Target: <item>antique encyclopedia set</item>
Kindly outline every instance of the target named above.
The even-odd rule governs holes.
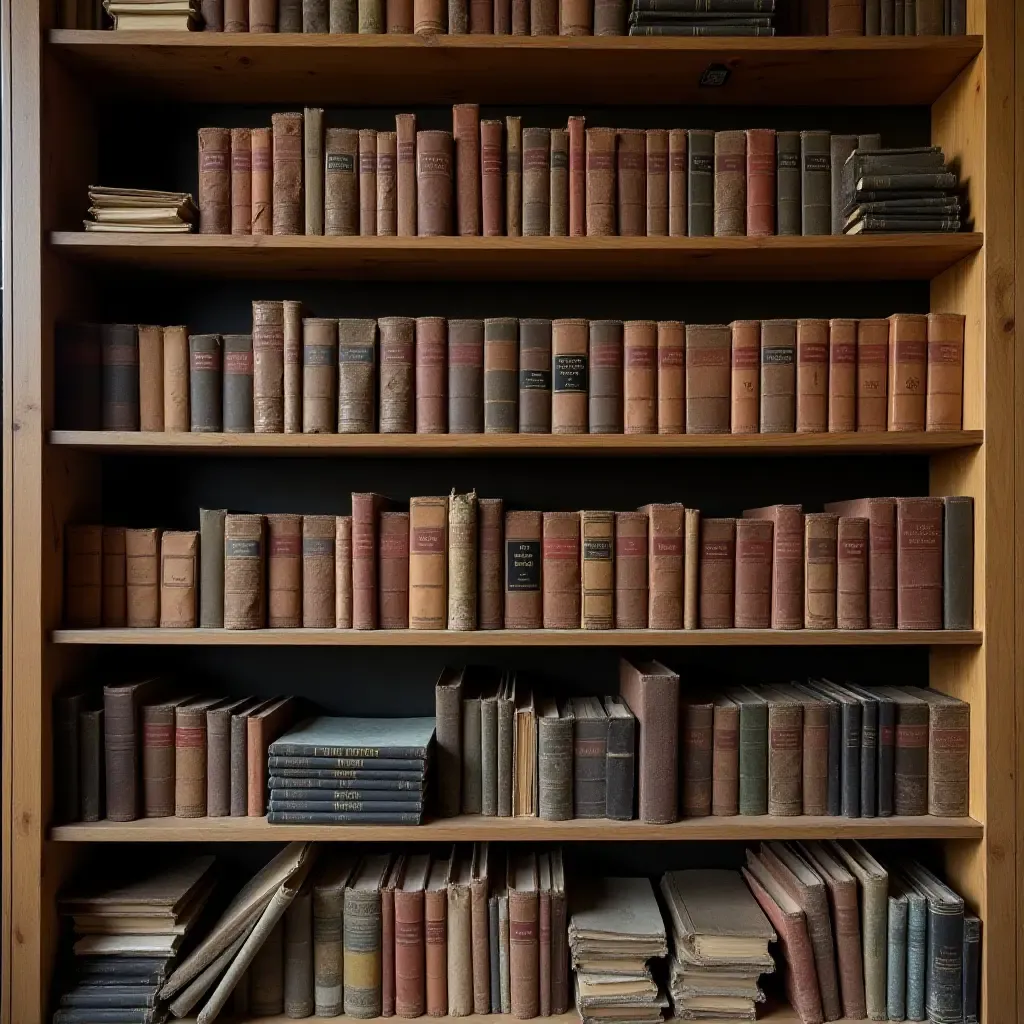
[[[56,28],[50,4],[13,0],[10,117],[17,190],[5,312],[4,846],[3,1020],[39,1024],[433,1016],[651,1024],[664,1020],[763,1019],[782,1024],[881,1019],[967,1024],[1016,1020],[1014,789],[1004,770],[1013,742],[1013,557],[997,539],[1011,535],[1013,325],[1003,286],[1011,247],[1005,80],[1013,57],[1011,0],[970,0],[964,35],[675,37],[122,31]]]

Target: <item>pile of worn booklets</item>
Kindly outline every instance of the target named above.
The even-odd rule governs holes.
[[[195,31],[203,26],[199,0],[103,0],[103,8],[113,20],[115,30],[170,31]]]
[[[198,211],[190,194],[139,189],[128,189],[90,185],[88,192],[90,205],[88,212],[90,219],[84,221],[85,231],[110,232],[183,233],[191,232],[198,217]]]

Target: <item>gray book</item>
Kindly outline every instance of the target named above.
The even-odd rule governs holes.
[[[79,820],[86,822],[97,821],[105,816],[104,786],[105,778],[104,751],[104,709],[100,707],[79,712],[79,753],[80,759],[79,782]]]
[[[608,735],[606,757],[606,817],[613,820],[631,820],[634,816],[636,726],[635,717],[620,697],[604,697],[604,707],[608,720]]]
[[[499,926],[499,957],[501,1014],[511,1014],[511,989],[509,943],[510,937],[509,908],[507,887],[503,881],[497,891]]]
[[[762,815],[767,813],[767,730],[768,704],[762,697],[745,687],[737,687],[727,691],[726,695],[739,706],[739,782],[738,787],[739,814],[744,815]]]
[[[927,902],[924,896],[897,871],[890,871],[890,886],[892,891],[901,893],[907,900],[904,1013],[907,1020],[922,1021],[926,1020],[925,1007],[925,986],[928,943],[927,930]]]
[[[458,815],[461,809],[462,753],[462,695],[464,671],[460,669],[445,668],[435,686],[435,713],[436,719],[438,812],[441,817],[452,817]]]
[[[324,235],[324,181],[325,167],[323,151],[324,135],[323,108],[306,107],[303,116],[304,144],[304,157],[303,178],[305,193],[304,209],[305,213],[305,235]],[[327,33],[329,18],[327,0],[303,0],[303,32]]]
[[[514,699],[513,695],[514,681],[511,674],[506,674],[499,688],[497,712],[497,748],[498,792],[497,796],[498,816],[509,818],[512,814],[512,770],[514,739]],[[502,1013],[510,1012],[503,1008]]]
[[[223,628],[224,622],[224,531],[226,510],[200,509],[200,614],[199,623],[201,628]]]
[[[879,36],[881,33],[881,4],[880,0],[866,0],[864,11],[865,22],[864,25],[864,36]]]
[[[311,891],[308,882],[296,895],[284,914],[284,1013],[291,1018],[302,1018],[312,1015],[314,1008],[313,971],[312,906]]]
[[[189,336],[190,428],[192,432],[218,432],[222,430],[222,387],[223,345],[221,336],[216,334],[202,334]]]
[[[569,703],[571,716],[573,720],[573,783],[572,804],[575,818],[605,818],[607,798],[607,760],[608,718],[600,699],[595,697],[574,698]]]
[[[497,685],[492,685],[481,699],[480,706],[481,774],[482,797],[481,802],[481,813],[486,816],[498,816],[498,755],[497,746],[498,696]]]
[[[391,855],[386,852],[365,857],[356,869],[345,890],[343,929],[345,958],[343,1003],[345,1015],[364,1019],[381,1016],[382,1007],[381,977],[378,969],[375,979],[365,966],[381,955],[381,927],[382,923],[381,890],[390,867]]]
[[[890,890],[888,901],[887,930],[888,930],[886,1007],[888,1019],[894,1021],[905,1020],[906,1007],[908,904],[906,895],[899,891],[890,880]]]
[[[481,699],[478,692],[464,696],[462,710],[462,785],[461,808],[463,814],[480,814],[482,810],[482,760],[481,737]]]
[[[223,347],[223,430],[230,433],[252,433],[254,429],[253,370],[253,342],[251,334],[225,334],[222,339]]]
[[[426,759],[434,740],[435,719],[431,717],[407,718],[368,718],[319,716],[307,720],[286,732],[269,746],[269,755],[295,757],[359,757],[364,759],[391,758]]]
[[[894,0],[880,0],[880,34],[884,36],[892,36],[894,33]]]
[[[801,184],[800,161],[800,133],[795,131],[781,131],[776,133],[776,144],[777,234],[791,236],[801,234]]]
[[[852,152],[858,148],[858,136],[854,135],[833,134],[830,138],[831,222],[831,235],[842,235],[845,220],[844,212],[845,203],[843,195],[842,170],[846,160]]]
[[[973,499],[968,496],[944,496],[943,563],[943,625],[945,629],[972,629],[974,625],[974,514]]]
[[[688,233],[690,237],[711,237],[714,233],[714,132],[709,130],[689,130],[688,135]]]
[[[826,131],[802,131],[800,135],[801,157],[801,234],[806,235],[827,235],[831,233],[831,170],[830,133]]]
[[[330,856],[325,857],[318,866],[313,882],[312,895],[314,975],[314,1012],[319,1017],[339,1016],[343,1010],[343,924],[345,889],[357,860],[354,852],[343,852],[333,848]]]
[[[567,706],[561,705],[551,696],[538,699],[537,717],[538,773],[538,817],[547,820],[565,820],[573,818],[573,715]]]
[[[488,899],[489,945],[490,1014],[501,1014],[501,977],[499,948],[500,944],[500,931],[498,898],[495,894]]]

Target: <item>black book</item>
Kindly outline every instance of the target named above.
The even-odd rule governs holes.
[[[776,0],[632,0],[632,11],[711,13],[774,13],[776,9]]]
[[[856,190],[851,196],[844,192],[844,216],[849,216],[858,206],[873,203],[885,203],[927,200],[931,204],[941,204],[949,202],[960,202],[960,197],[956,194],[949,194],[930,189],[904,189],[900,190]]]
[[[269,802],[269,808],[273,811],[307,811],[317,813],[341,812],[363,814],[376,814],[423,813],[423,799],[415,799],[400,801],[329,799],[321,800],[301,799],[278,796],[272,793]]]
[[[620,697],[604,697],[604,706],[608,719],[608,731],[606,765],[606,817],[613,820],[631,820],[633,816],[635,781],[635,740],[636,719]]]
[[[59,1009],[53,1015],[52,1024],[152,1024],[165,1018],[166,1010],[157,1007],[137,1008],[109,1008],[68,1007]]]
[[[843,231],[847,235],[855,235],[865,233],[914,233],[927,232],[948,233],[961,231],[961,222],[959,218],[949,218],[935,219],[869,215],[862,218]]]
[[[866,216],[919,220],[946,219],[959,219],[960,207],[958,202],[954,200],[946,202],[941,206],[926,206],[915,203],[906,204],[905,201],[896,206],[883,202],[857,205],[843,223],[844,231],[852,227]]]
[[[738,13],[700,13],[661,11],[654,12],[642,11],[635,11],[630,14],[629,21],[631,25],[679,24],[712,25],[718,24],[734,26],[738,25],[747,26],[771,27],[773,18],[769,15],[757,15]]]
[[[862,737],[862,705],[860,701],[842,688],[826,680],[815,681],[815,688],[831,697],[841,705],[842,729],[842,742],[840,764],[840,771],[842,791],[841,809],[843,816],[852,818],[861,817],[861,759]]]
[[[156,1006],[159,986],[119,985],[121,986],[103,986],[77,987],[63,994],[60,1000],[60,1007],[113,1008],[143,1008]]]
[[[867,190],[900,190],[919,189],[952,190],[958,186],[958,176],[954,173],[949,171],[896,173],[880,171],[876,173],[865,173],[854,178],[852,191]]]
[[[91,955],[76,957],[74,961],[74,972],[80,978],[95,976],[144,976],[150,974],[159,974],[165,977],[171,958],[164,957],[103,956]]]
[[[152,971],[148,973],[133,971],[128,973],[108,974],[95,974],[76,972],[72,979],[75,990],[93,990],[100,989],[149,986],[159,989],[166,979],[166,971]]]
[[[875,729],[874,746],[875,750],[874,767],[874,815],[863,810],[864,798],[862,789],[862,816],[892,816],[893,810],[895,722],[896,707],[893,699],[872,689],[853,684],[846,684],[849,690],[874,706]],[[862,784],[866,784],[866,775],[862,761]],[[862,760],[866,752],[862,746]]]
[[[963,966],[963,1024],[978,1024],[979,1016],[980,965],[981,939],[981,922],[974,914],[964,914]]]
[[[276,788],[270,787],[270,799],[278,804],[284,801],[301,801],[339,803],[360,802],[413,802],[422,803],[425,791],[424,787],[418,787],[414,790],[367,790],[304,788]],[[285,780],[291,782],[296,780]]]
[[[411,775],[422,776],[425,769],[423,758],[399,758],[272,756],[268,758],[268,768],[276,774],[296,772],[310,777],[339,778],[349,777],[349,773],[358,778],[387,777],[394,773],[403,778]]]
[[[795,688],[824,703],[828,709],[829,723],[828,768],[828,815],[839,816],[842,812],[842,785],[841,766],[843,737],[842,724],[842,706],[837,700],[823,690],[817,688],[812,684],[804,684],[796,683]]]
[[[413,775],[412,779],[397,778],[393,779],[356,779],[321,777],[314,775],[304,776],[300,774],[301,770],[279,770],[279,772],[288,771],[296,771],[295,775],[270,774],[269,779],[269,790],[288,790],[317,791],[334,794],[343,793],[381,793],[389,795],[399,793],[422,793],[425,787],[425,779],[424,775],[416,776],[412,773],[393,772],[394,776]]]
[[[419,825],[422,820],[422,814],[417,812],[368,813],[346,812],[328,812],[318,813],[306,811],[278,811],[271,809],[267,816],[267,823],[272,824],[355,824],[378,825]]]
[[[702,25],[677,24],[663,25],[630,25],[628,35],[633,36],[656,36],[705,37],[719,36],[770,37],[776,34],[775,28],[767,28],[728,24]]]
[[[607,798],[607,762],[609,727],[609,718],[599,698],[595,697],[573,698],[569,703],[570,713],[573,719],[573,815],[577,818],[602,818],[606,816]]]
[[[956,195],[937,195],[933,193],[919,193],[915,197],[907,198],[872,200],[858,200],[855,206],[865,213],[886,213],[904,211],[922,212],[937,211],[944,214],[958,213],[961,207],[960,198]]]

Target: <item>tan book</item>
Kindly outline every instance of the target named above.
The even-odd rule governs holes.
[[[669,184],[668,169],[669,147],[669,132],[664,129],[647,129],[646,134],[646,235],[651,236],[667,236],[669,224]]]
[[[447,621],[447,583],[448,497],[414,497],[410,499],[409,626],[414,629],[445,629]]]
[[[669,134],[669,233],[670,237],[685,237],[688,233],[688,154],[687,150],[688,134],[686,129],[670,129]]]
[[[856,430],[857,392],[857,321],[850,319],[831,319],[829,324],[828,373],[828,432],[851,432]]]
[[[448,500],[447,526],[448,530],[448,560],[447,629],[460,631],[471,630],[477,628],[477,496],[475,491],[465,494],[458,494],[453,490]]]
[[[164,365],[163,374],[164,396],[163,429],[168,432],[186,432],[190,430],[189,379],[189,354],[187,329],[183,326],[164,327],[163,350]]]
[[[377,370],[376,347],[377,323],[372,319],[339,319],[338,324],[338,392],[337,431],[342,434],[373,433],[377,426],[376,403],[376,382]]]
[[[341,629],[353,628],[352,556],[352,516],[336,516],[335,551],[335,612],[336,616],[335,627]]]
[[[837,530],[839,517],[829,513],[807,513],[805,517],[805,569],[804,626],[809,629],[836,629]]]
[[[412,113],[398,113],[395,118],[397,145],[397,232],[399,236],[415,236],[417,232],[416,179],[415,147],[416,137],[416,115]]]
[[[232,128],[230,143],[231,165],[231,234],[236,235],[251,235],[252,211],[252,189],[251,128]]]
[[[325,134],[325,197],[324,201],[325,235],[359,235],[359,131],[351,128],[327,128]]]
[[[160,627],[165,628],[197,628],[197,590],[199,535],[197,531],[165,531],[161,538],[161,554]]]
[[[331,515],[304,515],[302,519],[302,626],[306,628],[332,628],[335,624],[335,517]]]
[[[616,156],[617,227],[619,236],[646,236],[646,132],[642,129],[619,129],[617,133]]]
[[[302,515],[281,513],[267,515],[267,570],[268,608],[267,623],[270,628],[294,628],[302,626]]]
[[[829,321],[821,319],[799,319],[797,323],[796,342],[796,432],[801,433],[825,432],[828,428],[829,368]]]
[[[377,162],[377,132],[373,129],[360,129],[358,136],[358,154],[359,236],[375,236],[377,232],[376,216],[377,202],[376,168]]]
[[[207,762],[208,748],[207,725],[207,711],[221,703],[222,698],[198,698],[177,706],[175,710],[175,788],[174,811],[176,817],[183,818],[205,817],[207,813]]]
[[[767,629],[771,626],[773,537],[774,525],[770,519],[741,519],[736,519],[735,618],[735,628],[750,629]]]
[[[304,318],[303,323],[302,362],[302,433],[333,433],[336,428],[338,334],[337,329],[337,320],[329,318]]]
[[[448,323],[443,317],[418,317],[415,322],[415,429],[418,434],[443,434],[448,432]]]
[[[303,234],[303,116],[301,112],[272,113],[273,151],[273,235],[294,235]]]
[[[70,627],[86,628],[100,627],[102,618],[102,526],[69,524],[64,531],[65,554],[64,621]]]
[[[139,389],[139,425],[141,431],[164,431],[164,383],[163,328],[158,326],[139,325],[138,330]]]
[[[569,217],[569,177],[568,134],[566,130],[553,128],[550,132],[550,234],[553,237],[568,237]]]
[[[522,236],[522,139],[521,116],[509,115],[506,119],[506,199],[505,203],[506,219],[506,236],[511,237]]]
[[[639,510],[648,517],[647,533],[648,545],[647,558],[649,582],[648,605],[648,626],[652,629],[681,629],[683,623],[684,507],[680,504],[650,504]]]
[[[644,511],[630,512],[617,512],[615,518],[615,626],[619,629],[646,629],[648,624],[648,514]]]
[[[852,517],[842,516],[838,519],[837,532],[837,575],[836,626],[840,629],[868,629],[868,573],[869,519],[865,517]]]
[[[683,629],[699,629],[700,549],[700,527],[701,515],[698,509],[684,508],[684,567],[683,590]]]
[[[378,320],[380,343],[379,433],[415,433],[415,319],[407,317],[383,317]]]
[[[731,332],[727,325],[697,325],[687,324],[686,329],[686,430],[687,434],[726,433],[730,432],[731,356]]]
[[[659,434],[677,434],[685,432],[686,384],[685,353],[685,325],[679,321],[660,321],[657,326],[657,390],[658,396],[657,421]]]
[[[616,320],[590,320],[589,325],[588,382],[588,424],[590,434],[619,434],[623,432],[623,323]]]
[[[658,432],[657,411],[657,353],[657,324],[653,321],[626,321],[623,327],[624,349],[624,433],[629,434],[653,434]]]
[[[471,892],[472,870],[472,846],[455,846],[452,850],[449,866],[447,898],[447,965],[448,1017],[467,1016],[473,1012],[473,985]]]
[[[615,564],[614,556],[615,544],[615,513],[608,511],[580,511],[581,552],[581,628],[586,629],[612,629],[614,625]]]
[[[125,535],[126,577],[126,623],[128,627],[154,628],[159,626],[159,565],[160,531],[156,529],[126,529]]]
[[[263,515],[229,514],[225,516],[224,533],[224,627],[228,629],[258,629],[264,626],[266,619],[265,596],[266,565],[265,552],[265,526]]]
[[[549,236],[550,229],[550,129],[533,127],[523,128],[522,144],[523,208],[522,227],[524,236]]]
[[[230,130],[222,128],[200,128],[198,132],[199,175],[198,202],[200,221],[199,229],[201,234],[230,234]]]
[[[743,320],[730,323],[731,339],[731,393],[730,422],[732,434],[749,434],[758,433],[760,428],[760,348],[761,322],[756,320]]]
[[[284,431],[284,302],[268,300],[255,300],[252,304],[253,379],[253,420],[255,433],[278,433]]]
[[[616,131],[612,128],[589,128],[585,130],[586,144],[586,235],[591,236],[608,236],[616,234]]]
[[[127,622],[126,566],[125,527],[104,526],[102,534],[103,555],[102,564],[102,626],[107,627],[124,627]]]
[[[252,170],[251,191],[251,234],[256,235],[272,235],[273,225],[273,142],[271,128],[256,128],[251,130],[251,166]]]
[[[304,186],[304,226],[306,235],[324,235],[324,112],[322,108],[306,107],[303,113],[303,134],[304,156],[303,172]]]
[[[580,517],[578,512],[544,512],[543,517],[543,628],[548,629],[579,629],[581,620],[580,555]]]
[[[427,1014],[432,1017],[447,1016],[448,1010],[447,963],[447,888],[450,854],[433,856],[424,894],[425,948],[425,1000]]]
[[[586,433],[588,415],[588,356],[589,338],[588,321],[581,319],[557,319],[552,321],[552,434]]]
[[[927,376],[925,428],[930,431],[953,431],[962,429],[963,387],[963,366],[965,318],[961,313],[928,313],[927,318]],[[140,366],[141,362],[141,332],[140,328]]]
[[[378,131],[376,151],[376,232],[378,236],[397,236],[397,136],[395,132]]]
[[[891,431],[919,431],[925,429],[926,403],[927,345],[928,320],[924,314],[895,314],[889,318],[888,399],[887,429]]]
[[[764,320],[761,326],[761,371],[760,388],[761,394],[760,433],[791,433],[795,431],[796,409],[796,320]]]
[[[858,322],[857,341],[857,432],[874,432],[887,430],[888,391],[889,322],[883,319],[863,319]]]

